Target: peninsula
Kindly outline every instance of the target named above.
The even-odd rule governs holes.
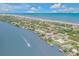
[[[32,17],[23,16],[17,15],[4,14],[0,14],[0,21],[2,22],[6,22],[20,28],[27,29],[28,29],[38,34],[40,38],[41,37],[44,41],[47,41],[45,42],[51,46],[56,45],[60,48],[60,51],[64,51],[68,56],[75,56],[79,55],[79,24],[65,22],[59,21],[57,21],[45,19]]]

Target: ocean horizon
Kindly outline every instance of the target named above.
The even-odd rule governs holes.
[[[55,21],[59,20],[57,21],[63,21],[64,23],[64,21],[68,22],[75,23],[79,24],[79,13],[5,13],[8,14],[20,15],[25,16],[30,16],[40,18],[48,19],[53,20],[57,20]]]

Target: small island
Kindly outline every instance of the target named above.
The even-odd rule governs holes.
[[[56,45],[60,48],[60,51],[64,51],[68,56],[78,56],[79,54],[79,24],[69,23],[67,22],[57,21],[40,18],[34,17],[29,16],[31,17],[25,16],[16,15],[4,14],[0,14],[0,21],[2,22],[6,22],[20,28],[27,29],[28,29],[38,34],[39,36],[40,37],[48,44],[51,46]]]

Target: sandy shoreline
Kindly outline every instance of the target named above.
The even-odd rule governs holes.
[[[79,24],[74,23],[65,21],[60,21],[48,19],[36,17],[30,16],[25,16],[21,15],[9,14],[0,14],[0,16],[12,16],[17,17],[24,18],[28,19],[27,18],[34,20],[46,21],[51,22],[55,22],[64,24],[77,25],[79,26]]]
[[[48,22],[49,25],[52,22],[52,23],[56,22],[58,25],[57,26],[60,26],[61,24],[73,25],[73,26],[78,26],[79,29],[79,24],[76,24],[77,23],[63,22],[63,21],[51,20],[51,19],[44,19],[44,18],[39,18],[39,17],[32,17],[32,16],[21,16],[21,15],[13,15],[13,14],[0,14],[0,16],[12,16],[13,19],[11,20],[16,19],[14,22],[17,23],[18,25],[21,25],[21,23],[16,22],[17,18],[19,20],[21,19],[21,20],[37,20],[38,22],[42,23],[42,21]],[[61,53],[61,51],[64,51],[64,50],[62,46],[64,45],[62,45],[63,42],[67,42],[68,41],[69,42],[71,41],[71,42],[74,42],[74,40],[73,41],[70,39],[70,40],[67,40],[67,39],[69,39],[68,37],[70,37],[70,35],[69,36],[67,31],[64,31],[64,33],[67,33],[67,34],[63,34],[62,32],[57,32],[57,34],[54,35],[54,34],[52,34],[50,33],[51,30],[50,31],[47,29],[46,28],[43,28],[43,29],[46,29],[47,31],[42,30],[45,33],[46,38],[49,38],[50,36],[53,36],[50,38],[56,42],[60,43],[61,47],[59,47],[59,45],[57,44]],[[40,27],[38,27],[38,28],[34,27],[35,30],[34,31],[36,31],[36,29],[39,29],[39,32],[37,32],[37,33],[43,33],[40,31]],[[70,31],[70,29],[72,29],[72,26],[70,26],[68,28],[70,27],[70,29],[69,30],[70,32],[74,32],[74,31]],[[55,30],[57,30],[58,31],[59,29],[55,29],[51,32],[54,33],[55,32]],[[60,34],[62,35],[61,37],[64,38],[64,40],[59,37],[60,36]],[[26,28],[26,27],[24,27],[25,25],[22,25],[23,27],[22,28]],[[29,30],[30,27],[33,28],[32,26],[29,27],[27,24]],[[56,36],[57,37],[57,40],[54,40]],[[63,31],[64,29],[60,28],[60,29],[62,29],[61,31]],[[71,44],[70,46],[74,46],[70,43]],[[49,28],[52,29],[52,27]],[[76,29],[73,27],[73,29]],[[75,34],[75,35],[78,35],[78,34]],[[67,41],[65,41],[65,38]],[[40,36],[42,38],[42,36]],[[28,22],[26,21],[26,22]],[[40,26],[40,24],[39,25]],[[52,37],[54,37],[52,38]],[[26,23],[25,23],[26,24]],[[29,24],[29,23],[28,23]],[[33,23],[34,24],[34,23]],[[34,25],[33,25],[34,26]],[[41,25],[42,26],[42,25]],[[66,26],[67,27],[67,26]],[[54,27],[53,27],[54,28]],[[30,29],[31,30],[31,29]],[[54,31],[54,32],[53,32]],[[36,32],[35,32],[36,33]],[[48,33],[49,32],[49,33]],[[72,34],[72,33],[71,33]],[[49,35],[50,34],[50,35]],[[56,35],[57,35],[57,36]],[[63,36],[64,35],[64,36]],[[69,45],[68,45],[69,46]],[[62,48],[61,47],[62,47]],[[74,47],[73,47],[74,48]],[[69,49],[70,49],[70,48]],[[67,54],[66,55],[67,55]]]

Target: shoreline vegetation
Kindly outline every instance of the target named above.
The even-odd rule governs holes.
[[[16,26],[21,28],[28,29],[38,34],[43,40],[47,42],[47,44],[49,44],[51,46],[55,45],[53,44],[57,45],[60,49],[60,51],[64,51],[68,56],[78,56],[79,54],[79,24],[72,23],[59,21],[56,20],[56,21],[45,19],[34,17],[22,16],[18,15],[4,14],[0,14],[0,21],[9,23]]]
[[[30,16],[25,16],[21,15],[9,14],[0,14],[0,16],[10,16],[23,18],[28,18],[33,20],[46,21],[51,22],[55,22],[65,24],[78,25],[79,25],[79,24],[70,22],[64,21],[59,21],[61,20],[57,21],[59,20],[54,20],[43,18]]]

